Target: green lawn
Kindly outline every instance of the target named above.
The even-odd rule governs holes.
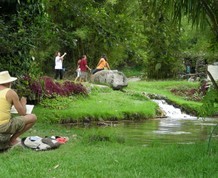
[[[45,101],[39,105],[35,106],[33,111],[38,117],[38,121],[34,127],[22,136],[32,136],[37,135],[42,137],[56,135],[69,137],[69,141],[56,150],[38,152],[31,150],[18,147],[12,149],[7,152],[1,153],[0,159],[1,163],[0,174],[2,178],[48,178],[70,178],[74,177],[89,178],[95,177],[104,178],[118,177],[123,178],[131,178],[136,177],[140,178],[181,177],[207,177],[213,178],[218,177],[218,146],[217,142],[211,145],[209,153],[207,147],[209,142],[183,145],[154,143],[146,146],[136,144],[128,143],[125,135],[119,137],[114,129],[110,127],[102,128],[91,128],[87,127],[81,128],[76,126],[72,127],[67,123],[65,127],[57,123],[64,122],[80,121],[87,118],[92,120],[123,119],[134,119],[130,117],[135,114],[140,118],[149,119],[153,118],[157,113],[157,105],[144,96],[143,92],[156,93],[167,96],[171,100],[194,110],[199,107],[201,103],[189,101],[181,97],[177,97],[170,93],[169,89],[175,87],[197,87],[197,83],[190,83],[183,81],[151,82],[141,81],[143,82],[129,82],[129,86],[125,90],[125,92],[115,91],[109,89],[93,88],[89,96],[83,97],[81,96],[77,97],[59,98]],[[108,138],[102,141],[101,136]]]
[[[31,131],[24,135],[62,135],[67,136],[70,138],[68,142],[55,150],[38,152],[31,150],[17,147],[7,152],[1,154],[0,161],[2,162],[0,172],[2,178],[28,178],[61,177],[68,178],[77,177],[81,178],[88,177],[100,177],[105,178],[118,177],[122,178],[143,177],[155,178],[164,177],[207,177],[214,178],[218,176],[217,161],[218,163],[218,144],[214,145],[210,148],[210,155],[207,151],[207,143],[186,145],[169,145],[158,143],[147,146],[136,145],[125,142],[125,134],[122,139],[117,137],[116,133],[110,128],[90,129],[92,128],[80,128],[64,129],[63,127],[54,124],[50,125],[37,123]],[[94,139],[96,135],[107,136],[109,139],[105,141]]]

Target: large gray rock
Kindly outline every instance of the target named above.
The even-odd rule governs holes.
[[[123,73],[118,71],[119,70],[103,70],[98,72],[97,72],[91,77],[91,81],[95,83],[104,84],[108,85],[114,89],[116,90],[120,90],[128,85],[127,78]]]

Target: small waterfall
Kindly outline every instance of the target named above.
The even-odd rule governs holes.
[[[176,108],[172,105],[170,105],[164,100],[152,100],[155,102],[159,105],[160,109],[164,112],[165,116],[171,119],[195,119],[198,117],[191,116],[187,114],[180,112],[182,111],[178,108]]]

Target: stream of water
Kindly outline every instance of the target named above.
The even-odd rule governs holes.
[[[181,112],[181,110],[171,105],[169,105],[163,100],[154,100],[159,106],[161,110],[165,113],[166,117],[164,118],[159,118],[140,121],[136,122],[137,121],[124,121],[116,123],[111,122],[111,128],[110,125],[106,127],[92,126],[90,127],[94,127],[99,130],[104,129],[108,129],[119,137],[124,138],[125,142],[128,142],[134,144],[139,144],[144,146],[149,145],[155,143],[167,144],[171,143],[186,144],[194,144],[192,143],[207,141],[212,131],[218,123],[218,118],[198,118],[194,116],[191,116]],[[218,127],[216,127],[216,131],[212,137],[218,141]],[[79,129],[88,129],[86,128],[81,128]]]
[[[158,104],[160,108],[165,114],[167,118],[154,119],[148,120],[141,122],[124,122],[121,127],[122,129],[121,133],[126,136],[129,140],[134,142],[138,144],[146,145],[152,143],[159,142],[165,144],[171,143],[188,144],[192,144],[198,142],[204,141],[208,139],[211,132],[218,123],[218,118],[199,118],[182,113],[180,109],[168,104],[163,100],[153,100]],[[217,135],[213,135],[217,140]]]

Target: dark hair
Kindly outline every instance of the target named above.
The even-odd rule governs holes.
[[[107,58],[105,54],[104,53],[101,57],[105,59],[106,61],[107,59]]]
[[[56,57],[60,51],[56,51],[55,54]]]

